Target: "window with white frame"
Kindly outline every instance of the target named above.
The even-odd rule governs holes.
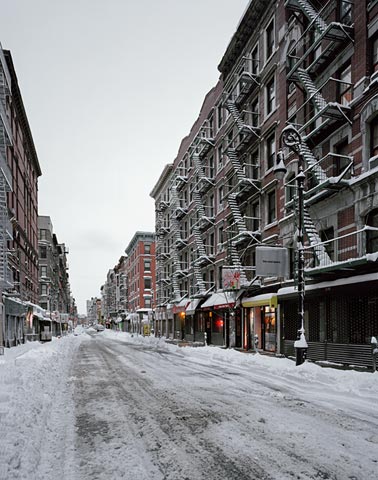
[[[274,20],[272,19],[266,28],[265,33],[265,40],[266,54],[265,59],[267,60],[270,58],[274,51],[275,43]]]
[[[222,185],[220,185],[218,191],[218,211],[224,210],[223,209],[223,202],[224,190],[224,186]]]
[[[276,146],[275,131],[274,131],[267,137],[266,144],[266,156],[267,162],[266,160],[267,170],[268,170],[274,167],[275,163],[276,155]]]
[[[266,87],[266,114],[268,115],[275,109],[276,103],[275,79],[275,77],[274,76],[267,82]]]
[[[267,223],[270,224],[277,220],[276,207],[276,194],[275,190],[273,190],[267,193]]]
[[[252,75],[258,75],[259,69],[259,53],[258,44],[256,44],[251,53],[251,71]]]

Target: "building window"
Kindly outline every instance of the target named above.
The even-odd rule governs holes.
[[[276,155],[275,134],[275,131],[273,133],[269,135],[266,142],[267,162],[267,168],[268,170],[274,167],[275,163]]]
[[[144,300],[144,304],[145,308],[151,308],[152,300],[150,297],[145,297]]]
[[[151,244],[149,244],[145,243],[144,246],[144,253],[146,254],[150,254],[151,252]]]
[[[223,109],[222,105],[219,105],[217,108],[217,124],[219,130],[222,127],[223,123]]]
[[[339,22],[345,25],[351,25],[352,23],[352,2],[349,0],[341,0],[340,4],[339,5]]]
[[[334,239],[334,229],[335,228],[331,227],[320,232],[320,237],[322,242],[329,242],[324,245],[326,252],[331,260],[334,261],[335,259],[335,253],[334,249],[335,245],[335,242],[331,241]]]
[[[275,108],[275,80],[274,75],[268,82],[266,85],[266,111],[267,115],[271,113]]]
[[[218,171],[222,169],[223,163],[223,147],[221,146],[219,146],[217,150],[218,164]]]
[[[46,284],[41,284],[40,287],[41,295],[47,295],[48,293],[48,285]]]
[[[341,105],[348,106],[352,100],[352,96],[351,73],[351,65],[349,64],[339,71],[339,81],[340,79],[339,88],[339,102]]]
[[[254,75],[258,75],[259,69],[259,54],[258,45],[256,45],[253,49],[251,55],[251,73]]]
[[[144,289],[146,290],[150,290],[152,287],[152,279],[150,278],[144,278]]]
[[[370,126],[370,157],[374,157],[378,155],[378,116],[377,116],[371,121]]]
[[[273,189],[273,191],[269,192],[267,198],[268,196],[268,206],[267,204],[268,209],[267,216],[268,224],[269,224],[273,223],[276,219],[276,193]]]
[[[335,146],[335,153],[338,154],[334,157],[333,166],[333,170],[332,175],[335,176],[339,176],[343,171],[347,164],[347,157],[349,153],[348,151],[349,149],[349,143],[347,138],[346,138]]]
[[[223,227],[219,227],[218,232],[218,251],[222,251],[223,249],[224,236],[224,232]]]
[[[259,202],[255,202],[251,207],[252,227],[252,231],[256,231],[260,230],[260,219],[259,206]]]
[[[372,72],[374,72],[378,71],[378,35],[371,40],[371,60]]]
[[[286,203],[293,201],[296,195],[296,188],[297,188],[295,179],[296,177],[294,173],[290,173],[285,181],[285,195]]]
[[[259,127],[259,105],[258,98],[257,98],[252,102],[251,107],[251,125],[256,128]]]
[[[151,270],[151,261],[149,260],[145,260],[144,263],[144,271],[146,272],[150,272]]]
[[[266,60],[268,60],[271,56],[273,54],[275,42],[274,27],[274,21],[272,20],[267,27],[265,32],[266,46]]]
[[[224,210],[223,209],[223,205],[224,189],[223,185],[221,185],[218,190],[218,211]]]
[[[366,236],[366,253],[373,253],[378,252],[378,213],[378,209],[375,209],[368,214],[366,220],[366,225],[376,228],[377,230],[368,230]]]
[[[45,229],[40,229],[40,240],[47,240],[47,230]]]
[[[42,259],[46,259],[47,257],[47,247],[45,246],[40,246],[39,251],[40,249],[40,258]]]
[[[40,266],[40,276],[43,277],[47,277],[47,266]]]

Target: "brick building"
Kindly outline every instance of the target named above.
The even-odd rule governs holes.
[[[126,248],[125,252],[127,256],[125,262],[125,267],[127,299],[127,307],[128,314],[127,319],[129,322],[128,331],[140,330],[142,325],[143,315],[150,321],[152,312],[154,305],[154,292],[155,288],[154,284],[156,272],[155,269],[155,234],[152,232],[137,231]]]
[[[14,292],[18,294],[21,299],[37,303],[39,297],[38,286],[38,227],[37,223],[38,211],[38,177],[42,174],[21,94],[11,54],[9,51],[3,51],[9,74],[10,89],[6,95],[6,112],[9,131],[7,130],[9,136],[6,151],[7,161],[12,178],[11,189],[7,194],[7,203],[13,227],[12,238],[8,240],[9,256],[9,267],[12,273],[9,280],[14,285]]]
[[[155,198],[158,272],[157,283],[157,321],[165,334],[193,340],[206,338],[211,343],[253,349],[256,336],[259,349],[292,355],[298,328],[297,297],[297,246],[295,242],[298,218],[296,181],[300,158],[304,159],[306,176],[304,213],[306,290],[305,321],[310,358],[366,365],[370,363],[370,337],[377,334],[377,245],[378,209],[377,179],[378,83],[377,68],[378,3],[361,1],[357,9],[351,1],[319,1],[316,8],[310,1],[287,0],[271,2],[251,1],[218,67],[221,73],[218,84],[208,94],[189,135],[182,142],[176,159],[164,169],[151,194]],[[256,250],[262,246],[287,248],[290,268],[285,277],[264,277],[256,273]],[[295,127],[300,136],[299,155],[284,149],[287,172],[283,182],[276,179],[275,172],[277,151],[283,146],[281,132],[288,125]]]

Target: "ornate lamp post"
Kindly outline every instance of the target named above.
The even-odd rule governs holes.
[[[298,327],[299,338],[295,341],[294,346],[296,353],[296,365],[300,365],[305,361],[308,345],[305,337],[304,320],[304,306],[305,290],[304,267],[304,224],[303,220],[304,216],[304,183],[305,179],[304,168],[304,161],[301,149],[301,145],[302,141],[299,132],[292,126],[287,126],[282,131],[280,138],[280,146],[285,146],[298,155],[298,173],[296,177],[296,181],[298,194],[297,217],[298,222],[297,239],[297,266],[298,288]],[[274,173],[277,179],[282,180],[287,172],[284,160],[284,154],[282,148],[277,154],[277,164],[274,169]]]

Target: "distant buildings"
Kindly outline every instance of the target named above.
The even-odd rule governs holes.
[[[68,251],[64,244],[59,243],[53,229],[51,218],[47,216],[38,216],[39,243],[39,260],[40,290],[39,305],[44,309],[51,312],[70,313],[71,303],[71,296],[68,271],[67,255]]]
[[[118,324],[126,331],[135,331],[142,328],[144,315],[152,325],[152,313],[154,305],[155,257],[155,236],[153,232],[147,232],[137,231],[125,250],[126,255],[120,257],[117,265],[112,269],[108,271],[106,282],[101,288],[102,302],[101,300],[103,322],[109,327],[113,324]],[[91,304],[87,303],[89,308]]]

